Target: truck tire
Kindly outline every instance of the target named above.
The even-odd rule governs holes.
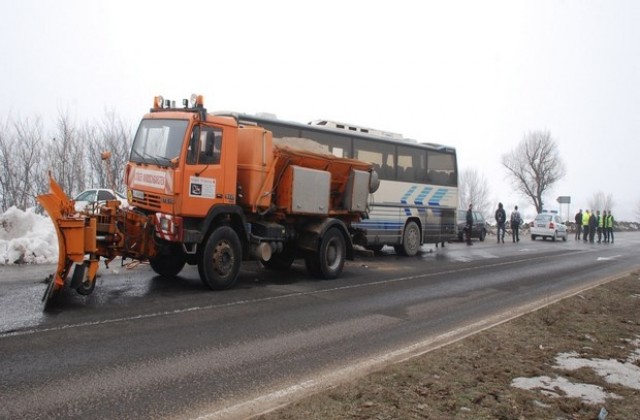
[[[184,267],[186,263],[186,257],[182,249],[177,245],[171,245],[157,254],[149,260],[150,265],[154,272],[163,277],[172,278],[176,276]]]
[[[76,285],[75,289],[78,294],[85,296],[90,295],[94,291],[96,283],[96,278],[89,279],[87,272],[88,265],[86,264],[76,266],[72,275],[71,285]]]
[[[405,227],[402,239],[402,243],[394,246],[395,250],[399,255],[408,256],[415,256],[420,248],[420,240],[421,236],[419,226],[413,221],[409,221]]]
[[[96,279],[95,278],[92,282],[88,279],[86,279],[86,280],[82,282],[80,286],[76,288],[77,293],[84,296],[89,295],[94,291],[96,283]]]
[[[202,252],[199,256],[198,269],[202,281],[205,285],[214,290],[219,290],[231,288],[236,282],[242,259],[242,253],[241,244],[237,234],[230,226],[222,226],[214,230],[209,236]]]
[[[346,258],[346,245],[344,235],[335,227],[329,229],[323,237],[319,247],[316,252],[309,252],[305,257],[305,261],[306,267],[310,275],[317,278],[326,279],[335,279],[340,275],[343,269]]]

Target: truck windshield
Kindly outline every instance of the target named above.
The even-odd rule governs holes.
[[[170,166],[171,160],[179,156],[185,136],[185,133],[189,122],[185,120],[168,120],[146,119],[141,121],[132,146],[130,160],[134,162],[145,163],[151,163],[163,166]]]

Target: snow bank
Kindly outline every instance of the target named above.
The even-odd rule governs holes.
[[[23,211],[13,206],[0,216],[0,265],[28,263],[57,263],[58,249],[57,236],[52,222],[49,217],[36,214],[33,208]]]

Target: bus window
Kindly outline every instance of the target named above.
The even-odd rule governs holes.
[[[297,129],[276,124],[273,124],[265,122],[260,122],[259,125],[268,130],[272,132],[273,137],[281,137],[279,138],[288,137],[300,137],[300,130]]]
[[[395,147],[389,144],[355,139],[354,142],[354,158],[362,161],[369,162],[373,164],[381,179],[396,179],[395,168]]]
[[[412,147],[398,146],[397,159],[397,178],[399,181],[412,182],[426,182],[426,155],[425,151]]]
[[[428,182],[438,185],[449,186],[457,186],[457,179],[455,158],[453,154],[442,153],[434,151],[428,151],[427,158]]]
[[[312,130],[301,130],[301,137],[308,138],[328,147],[329,153],[335,156],[349,158],[351,155],[351,138],[346,136],[329,133],[323,133]]]

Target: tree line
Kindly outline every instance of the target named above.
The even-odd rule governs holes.
[[[132,127],[113,112],[105,112],[101,120],[79,124],[66,112],[59,112],[52,129],[45,130],[43,121],[40,117],[8,118],[0,121],[0,204],[2,213],[13,206],[23,210],[37,205],[36,196],[48,191],[48,172],[52,175],[70,197],[88,188],[113,188],[120,192],[125,190],[123,175],[132,142]],[[111,160],[102,161],[101,152],[111,151]]]
[[[132,127],[112,111],[106,111],[100,120],[79,124],[66,112],[61,111],[57,116],[53,130],[46,131],[41,117],[9,118],[0,121],[0,208],[2,212],[13,206],[23,210],[37,205],[36,196],[48,190],[48,172],[52,175],[71,198],[86,188],[112,188],[123,193],[125,189],[123,176],[133,138]],[[543,209],[543,197],[565,174],[564,163],[559,154],[557,144],[548,131],[534,131],[526,134],[516,147],[502,156],[502,163],[514,187],[533,204],[539,213]],[[459,179],[459,208],[466,209],[471,202],[484,214],[490,214],[490,191],[486,178],[474,168],[461,171]],[[614,204],[612,196],[599,192],[588,202],[591,208],[612,208]],[[111,152],[111,159],[103,162],[101,154],[106,151]],[[636,211],[640,217],[640,200]]]

